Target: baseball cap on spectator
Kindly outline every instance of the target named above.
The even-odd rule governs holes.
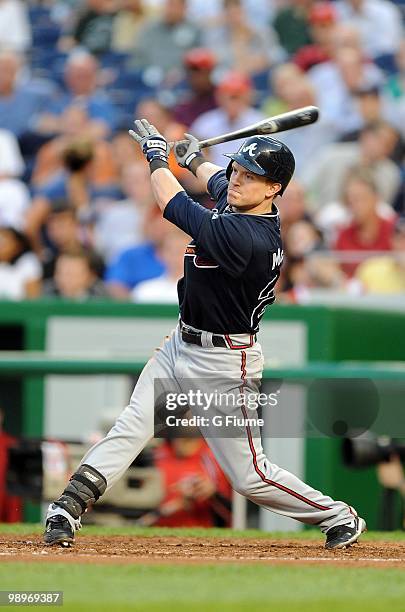
[[[331,24],[337,22],[337,16],[336,11],[331,2],[319,2],[314,4],[309,13],[308,20],[311,25],[316,25]]]
[[[251,91],[252,89],[252,83],[250,79],[245,75],[235,71],[233,71],[226,74],[219,82],[217,86],[217,92],[232,95],[242,95]]]
[[[185,67],[190,69],[203,70],[211,70],[215,67],[216,63],[216,58],[214,54],[208,49],[204,48],[194,48],[187,52],[184,56],[183,60]]]

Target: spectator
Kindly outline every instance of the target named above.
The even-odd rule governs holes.
[[[355,277],[360,281],[362,288],[365,292],[387,294],[395,294],[400,293],[405,294],[405,217],[400,217],[395,224],[392,240],[392,245],[393,253],[385,256],[372,257],[360,264],[356,271]]]
[[[174,119],[188,127],[202,114],[216,108],[217,104],[215,96],[215,88],[212,77],[212,72],[216,64],[216,60],[214,55],[210,50],[203,48],[195,48],[185,54],[183,62],[186,72],[186,81],[189,88],[185,95],[176,105],[173,109],[173,115]]]
[[[188,0],[187,5],[187,14],[189,19],[197,23],[203,23],[205,28],[217,25],[222,19],[223,15],[223,0],[204,0],[204,3],[200,0]],[[247,22],[253,29],[260,29],[265,30],[271,21],[274,11],[274,7],[273,3],[266,0],[242,0],[242,4]]]
[[[184,139],[185,126],[176,122],[170,110],[157,100],[153,98],[144,98],[138,105],[134,116],[146,118],[150,123],[154,125],[157,129],[169,142]],[[180,181],[192,181],[195,185],[196,181],[187,170],[178,166],[173,151],[169,156],[169,168],[178,179]],[[144,160],[144,156],[138,151],[138,159]]]
[[[358,143],[338,143],[330,145],[320,152],[318,156],[313,158],[312,163],[307,165],[307,174],[301,178],[309,192],[310,200],[313,209],[317,210],[329,203],[340,201],[341,187],[344,183],[347,172],[353,166],[366,166],[373,172],[380,190],[382,199],[390,205],[399,189],[401,180],[400,171],[394,162],[390,159],[398,140],[397,132],[391,125],[382,121],[363,127]]]
[[[133,145],[131,140],[128,136],[128,127],[125,125],[120,128],[113,136],[111,140],[111,148],[112,154],[117,170],[118,174],[121,174],[125,166],[133,164],[140,160],[139,152]]]
[[[115,200],[119,197],[120,192],[115,184],[98,185],[93,182],[94,164],[94,146],[90,141],[84,139],[72,141],[63,153],[63,170],[55,176],[46,184],[37,189],[32,205],[27,214],[27,231],[32,238],[37,252],[41,251],[41,230],[55,203],[62,199],[68,200],[74,207],[84,231],[90,231],[94,223],[97,205],[100,201],[106,199]]]
[[[300,48],[294,55],[293,60],[302,70],[306,71],[316,65],[324,62],[330,60],[333,53],[333,36],[336,25],[337,17],[336,12],[332,3],[328,2],[316,2],[309,11],[308,19],[310,27],[310,32],[313,43]]]
[[[141,519],[142,524],[155,525],[171,527],[197,527],[230,526],[231,516],[231,488],[205,441],[198,435],[198,431],[191,428],[182,427],[170,432],[170,439],[157,448],[155,452],[155,463],[162,476],[165,492],[165,496],[157,512],[150,513]]]
[[[183,137],[183,131],[185,126],[176,122],[170,110],[157,100],[154,98],[144,98],[138,105],[136,111],[135,116],[145,118],[156,127],[158,131],[164,135],[169,141],[173,141],[182,137]]]
[[[396,57],[397,73],[389,77],[384,88],[384,98],[389,110],[391,122],[396,125],[401,132],[402,135],[405,139],[405,36],[401,42]]]
[[[382,100],[380,94],[380,88],[376,86],[365,86],[353,92],[354,99],[361,118],[361,122],[360,129],[351,133],[347,133],[342,140],[349,141],[354,141],[358,140],[361,130],[365,125],[370,124],[383,119],[383,115]],[[388,121],[388,117],[385,117]]]
[[[77,140],[65,149],[63,156],[64,164],[64,170],[45,185],[37,190],[30,209],[27,214],[26,227],[37,252],[41,252],[41,230],[55,204],[62,199],[69,200],[83,219],[90,213],[90,203],[95,191],[90,181],[94,149],[92,144],[85,140]]]
[[[18,52],[23,52],[28,51],[31,44],[31,31],[26,3],[21,0],[0,0],[0,48],[12,50]]]
[[[45,231],[48,241],[42,254],[43,270],[43,278],[48,279],[53,277],[55,269],[55,262],[60,253],[84,250],[89,247],[86,243],[86,237],[81,230],[76,209],[67,201],[62,199],[54,202],[53,207],[46,221],[45,227]]]
[[[370,171],[366,169],[357,169],[349,174],[344,182],[343,193],[344,201],[350,212],[352,220],[349,225],[341,230],[336,241],[335,250],[343,253],[357,251],[363,252],[382,251],[390,251],[395,218],[389,219],[381,217],[378,213],[378,205],[381,197],[377,186],[377,182]],[[353,260],[342,264],[342,268],[349,277],[353,275],[359,262]]]
[[[25,234],[11,227],[0,227],[0,295],[2,299],[9,299],[18,300],[38,297],[41,290],[41,265],[35,254],[32,252],[29,241]]]
[[[289,184],[284,194],[283,195],[282,204],[279,209],[283,242],[291,226],[296,223],[303,220],[311,220],[306,210],[307,204],[305,191],[303,185],[297,179],[293,179]]]
[[[387,121],[405,134],[402,123],[399,109],[394,109],[383,89],[377,86],[364,86],[353,92],[353,98],[360,117],[360,128],[352,132],[345,133],[341,140],[345,142],[349,141],[357,141],[360,135],[361,129],[365,126],[383,120]],[[400,162],[402,157],[402,151],[398,150],[398,155],[394,152],[392,158]],[[402,149],[401,143],[398,143],[399,149]]]
[[[279,38],[280,43],[290,56],[295,53],[302,47],[312,42],[309,27],[308,18],[308,14],[313,4],[314,0],[291,0],[285,5],[281,5],[274,18],[273,26]]]
[[[8,451],[16,442],[15,438],[6,433],[7,432],[3,429],[4,417],[4,412],[2,408],[0,408],[0,523],[7,523],[22,522],[22,507],[20,498],[8,494],[6,488],[6,481],[8,462]]]
[[[63,163],[64,151],[75,144],[79,140],[87,139],[93,149],[93,159],[91,169],[91,181],[99,190],[116,182],[119,175],[119,168],[114,155],[114,150],[110,142],[93,136],[94,123],[87,114],[86,109],[73,105],[66,109],[59,121],[62,125],[60,135],[53,138],[42,145],[36,155],[30,182],[34,189],[40,188],[53,180],[55,176],[63,172]]]
[[[339,128],[339,133],[343,134],[360,128],[361,120],[353,99],[353,93],[364,87],[381,86],[383,82],[383,74],[375,65],[365,60],[363,53],[358,49],[345,47],[336,50],[334,57],[331,61],[325,62],[314,67],[308,73],[316,92],[316,96],[323,115]]]
[[[310,220],[302,219],[292,224],[288,229],[285,235],[284,247],[288,257],[298,259],[323,247],[322,235],[317,227]]]
[[[50,14],[52,21],[62,26],[65,30],[72,29],[74,24],[77,20],[77,15],[83,7],[83,0],[52,0],[50,3]]]
[[[304,130],[300,129],[296,129],[280,134],[279,139],[285,143],[294,153],[296,162],[295,175],[299,180],[307,174],[308,168],[312,166],[313,160],[324,147],[337,139],[337,128],[321,111],[319,119],[315,124],[309,126]],[[287,105],[286,111],[310,105],[317,105],[317,101],[314,89],[308,77],[304,74],[297,78],[286,99]]]
[[[178,282],[183,276],[184,272],[184,265],[185,249],[191,238],[176,228],[165,235],[158,249],[157,254],[163,265],[165,270],[163,274],[155,278],[141,282],[132,290],[131,294],[132,300],[138,303],[171,303],[176,304],[178,300],[177,288]]]
[[[97,215],[94,230],[95,244],[98,250],[103,253],[106,262],[111,262],[125,249],[139,245],[143,241],[142,233],[143,217],[149,207],[153,202],[153,195],[150,187],[149,168],[142,159],[124,166],[122,173],[121,187],[126,198],[118,201],[106,200],[97,207]]]
[[[54,277],[44,283],[43,296],[52,296],[79,301],[85,301],[91,298],[106,298],[108,295],[103,282],[97,277],[100,269],[100,261],[98,256],[94,253],[82,250],[73,250],[60,253],[56,260]]]
[[[281,296],[281,301],[292,303],[309,303],[311,296],[311,292],[316,289],[320,289],[344,291],[347,285],[346,278],[339,266],[339,264],[324,251],[320,251],[311,254],[306,257],[290,258],[288,259],[285,272],[285,286]]]
[[[164,266],[156,254],[165,236],[172,228],[171,224],[162,217],[157,207],[154,203],[149,208],[144,218],[143,233],[144,240],[140,245],[129,248],[120,253],[114,261],[107,267],[105,279],[109,293],[113,298],[123,300],[129,299],[131,290],[143,281],[161,276],[165,271]]]
[[[270,84],[269,88],[272,93],[272,95],[263,101],[261,109],[266,116],[273,116],[285,112],[292,107],[291,98],[294,94],[296,83],[304,74],[302,70],[296,64],[287,62],[279,65],[272,70],[270,74]]]
[[[341,197],[338,201],[329,203],[319,209],[315,216],[315,222],[322,232],[326,243],[331,248],[336,243],[337,237],[340,230],[351,223],[352,219],[350,210],[346,205]],[[381,197],[376,208],[379,216],[389,221],[395,220],[395,212],[392,206],[387,204]],[[365,167],[359,166],[353,166],[348,170],[348,174],[354,174],[358,169],[361,173]]]
[[[284,243],[286,255],[286,264],[280,282],[280,288],[282,292],[282,300],[295,303],[306,303],[309,299],[311,290],[316,288],[329,289],[343,289],[345,285],[345,277],[338,263],[326,251],[322,233],[305,213],[301,218],[290,224],[285,233]],[[297,207],[297,211],[302,210],[302,203],[301,207]]]
[[[5,130],[0,130],[0,226],[12,226],[19,229],[23,229],[25,222],[25,214],[30,204],[30,195],[28,190],[24,183],[16,178],[23,173],[24,163],[17,142],[13,134]]]
[[[0,51],[0,127],[10,131],[19,138],[26,132],[29,131],[35,118],[42,110],[44,102],[44,98],[38,90],[28,84],[22,84],[19,80],[19,74],[22,69],[22,61],[18,54],[12,51]]]
[[[139,35],[133,54],[133,64],[140,68],[154,68],[157,73],[169,83],[178,82],[181,76],[181,70],[182,58],[187,51],[201,44],[201,32],[198,26],[187,20],[186,15],[186,0],[165,0],[161,16],[157,19],[148,20]]]
[[[361,52],[364,57],[365,55],[363,48],[360,35],[357,29],[349,23],[343,23],[338,20],[332,32],[332,56],[334,56],[339,49],[352,49]]]
[[[248,23],[242,0],[223,0],[223,17],[218,25],[205,28],[203,36],[205,46],[209,47],[216,55],[220,67],[228,71],[237,67],[238,71],[250,75],[266,70],[275,62],[281,60],[284,54],[278,43],[273,27],[269,26],[266,31],[255,29]]]
[[[296,208],[296,214],[291,215],[291,222],[283,231],[283,243],[286,262],[279,279],[278,284],[279,291],[283,294],[283,300],[291,302],[299,301],[295,291],[299,288],[305,287],[307,289],[311,285],[309,272],[306,266],[305,257],[315,251],[322,248],[322,237],[319,231],[302,209],[303,200],[301,192],[300,202]],[[292,194],[295,190],[299,196],[299,186],[293,184]],[[288,210],[288,200],[287,202],[287,212]],[[295,216],[295,221],[292,220]]]
[[[131,53],[139,35],[143,28],[147,17],[148,12],[144,5],[143,0],[119,0],[119,10],[114,18],[112,26],[112,31],[111,50],[124,53]]]
[[[8,130],[0,129],[0,176],[18,177],[22,175],[24,171],[24,161],[21,154],[18,143],[14,135]]]
[[[366,54],[373,59],[388,54],[395,54],[398,50],[401,39],[403,35],[402,15],[398,7],[392,2],[385,0],[339,0],[336,5],[341,21],[349,23],[357,29],[362,39],[362,46]]]
[[[248,125],[264,119],[263,114],[251,106],[253,90],[251,81],[245,76],[237,72],[226,73],[218,85],[216,92],[218,104],[218,108],[203,114],[191,125],[190,132],[201,140],[239,129]],[[224,166],[224,154],[235,151],[243,140],[238,140],[214,146],[210,151],[210,160],[216,165]]]
[[[76,22],[71,31],[60,39],[59,46],[62,51],[67,51],[78,45],[85,47],[91,53],[97,55],[110,51],[114,14],[115,4],[114,0],[85,0],[83,10],[78,14]]]
[[[66,63],[64,71],[64,78],[67,91],[56,99],[50,101],[46,109],[40,116],[37,122],[36,130],[44,134],[56,135],[65,133],[67,129],[65,125],[69,110],[75,107],[79,108],[88,120],[81,135],[97,139],[107,138],[114,129],[118,120],[117,112],[107,95],[102,91],[98,89],[99,81],[99,66],[95,57],[83,51],[76,51],[71,54]]]

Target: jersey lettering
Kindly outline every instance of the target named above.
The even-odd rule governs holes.
[[[276,253],[273,253],[273,257],[272,270],[274,270],[276,268],[280,267],[283,261],[283,249],[282,251],[279,247]]]

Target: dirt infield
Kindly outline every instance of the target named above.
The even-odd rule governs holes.
[[[176,536],[161,537],[119,536],[79,536],[73,548],[45,547],[39,534],[19,536],[8,534],[0,537],[0,562],[8,561],[57,561],[62,562],[116,564],[153,563],[177,564],[237,563],[256,562],[274,564],[314,564],[365,567],[386,567],[391,566],[405,569],[405,542],[363,541],[345,550],[330,551],[324,550],[322,539],[312,540],[257,538],[180,537]]]

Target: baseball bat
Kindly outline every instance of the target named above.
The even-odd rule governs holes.
[[[256,123],[235,131],[215,137],[200,141],[199,144],[201,148],[203,148],[255,135],[267,135],[285,131],[311,124],[317,121],[319,114],[319,109],[314,106],[307,106],[268,118]]]

